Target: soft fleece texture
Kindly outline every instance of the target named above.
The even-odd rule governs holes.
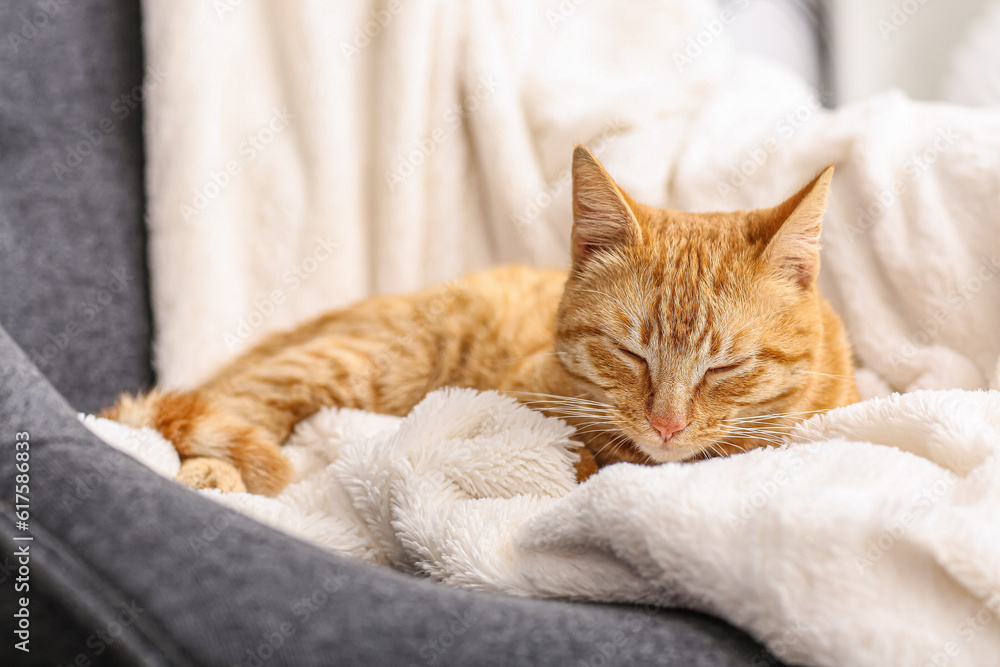
[[[575,486],[569,427],[492,392],[447,389],[432,393],[405,420],[349,410],[326,410],[301,424],[285,449],[296,463],[299,480],[275,499],[246,494],[202,493],[289,533],[347,555],[434,578],[456,586],[522,595],[682,606],[712,613],[751,633],[782,659],[794,664],[840,666],[922,665],[946,655],[949,665],[986,665],[1000,652],[1000,392],[924,391],[867,400],[800,425],[787,446],[697,463],[649,467],[621,464],[607,468],[580,486]],[[169,477],[179,466],[172,446],[152,431],[137,432],[90,416],[84,421],[101,436]]]

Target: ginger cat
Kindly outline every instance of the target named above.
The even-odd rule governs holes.
[[[187,484],[274,495],[287,484],[292,470],[279,448],[296,424],[326,406],[343,406],[405,416],[428,392],[447,385],[498,390],[574,425],[593,462],[601,466],[620,461],[651,463],[689,460],[776,444],[793,423],[810,415],[858,400],[853,378],[851,351],[840,319],[817,291],[820,229],[833,172],[832,165],[780,206],[752,211],[695,214],[651,208],[631,200],[587,149],[577,146],[573,156],[573,198],[572,265],[570,271],[501,267],[408,295],[375,297],[267,338],[191,391],[153,391],[141,397],[124,397],[104,415],[135,427],[152,426],[173,442],[184,461],[178,479]],[[579,476],[589,474],[585,457]]]

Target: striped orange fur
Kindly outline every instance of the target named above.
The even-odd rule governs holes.
[[[291,468],[279,448],[296,423],[326,406],[343,406],[403,416],[429,392],[444,386],[496,389],[575,425],[586,451],[580,477],[589,475],[588,463],[683,461],[775,444],[793,423],[814,413],[857,401],[850,348],[841,321],[817,290],[819,234],[833,171],[832,165],[784,203],[770,209],[694,214],[648,207],[631,200],[587,149],[577,146],[573,158],[574,223],[570,271],[501,267],[404,296],[378,296],[271,336],[222,368],[199,388],[184,392],[154,391],[139,397],[124,396],[106,415],[134,426],[154,426],[173,442],[184,461],[180,478],[191,486],[219,486],[235,476],[249,491],[273,495],[288,483]]]

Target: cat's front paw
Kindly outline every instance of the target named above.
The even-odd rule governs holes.
[[[153,427],[172,443],[183,461],[178,481],[194,488],[219,488],[223,490],[238,490],[275,497],[288,483],[292,475],[291,464],[280,450],[280,438],[241,415],[234,407],[197,391],[185,392],[163,392],[155,391],[137,397],[123,396],[115,406],[103,412],[103,416],[137,428]]]
[[[181,464],[180,470],[174,478],[176,482],[194,489],[217,489],[224,492],[246,492],[246,487],[239,471],[236,467],[229,463],[220,459],[201,457],[184,459]]]

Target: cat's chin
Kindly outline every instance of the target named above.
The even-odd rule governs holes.
[[[656,465],[675,462],[691,462],[736,453],[736,450],[730,451],[719,446],[708,448],[698,445],[699,435],[694,433],[685,433],[666,442],[646,437],[629,437],[628,441],[610,449],[597,443],[591,450],[599,466],[603,466],[621,462],[628,462],[649,465]],[[628,429],[624,424],[621,428],[623,434],[627,435]]]
[[[632,445],[654,464],[685,461],[698,457],[700,450],[695,450],[672,443],[657,443],[637,442]]]

